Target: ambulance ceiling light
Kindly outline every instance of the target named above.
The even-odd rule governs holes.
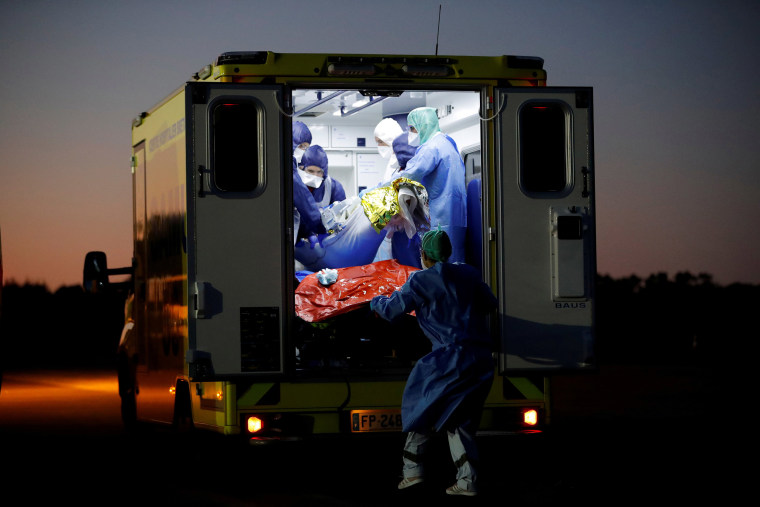
[[[382,96],[380,97],[370,97],[368,101],[359,101],[356,103],[361,103],[363,104],[356,107],[352,107],[352,109],[346,111],[344,106],[339,107],[339,111],[341,117],[344,117],[352,115],[364,109],[380,102],[390,97],[387,96]]]
[[[339,90],[326,96],[322,96],[320,91],[318,94],[318,100],[302,108],[297,111],[294,111],[293,116],[296,117],[301,115],[306,112],[311,110],[320,105],[333,99],[341,96],[349,92],[345,90]]]

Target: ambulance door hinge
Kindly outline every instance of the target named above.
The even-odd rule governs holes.
[[[589,172],[588,168],[584,166],[582,169],[583,184],[582,197],[586,199],[589,195],[589,181],[588,183],[589,176]]]
[[[491,227],[489,227],[488,230],[488,240],[491,241],[495,241],[496,239],[496,235],[495,230]]]

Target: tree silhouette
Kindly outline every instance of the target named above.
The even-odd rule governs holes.
[[[89,366],[111,367],[115,362],[114,356],[123,323],[123,294],[116,292],[101,294],[88,294],[79,286],[62,287],[52,294],[45,285],[37,284],[18,285],[12,282],[3,286],[3,313],[0,322],[0,360],[5,368],[67,368]]]
[[[743,350],[760,298],[760,285],[734,284],[723,287],[714,283],[711,275],[704,273],[693,275],[687,271],[676,273],[672,279],[665,273],[655,273],[644,279],[634,275],[618,279],[598,274],[596,281],[596,332],[597,356],[599,363],[690,364],[726,368],[748,353]],[[112,367],[124,317],[123,308],[125,294],[117,291],[95,294],[87,293],[79,286],[63,287],[52,293],[44,285],[34,284],[19,285],[11,281],[2,288],[3,313],[0,322],[0,361],[8,368]]]

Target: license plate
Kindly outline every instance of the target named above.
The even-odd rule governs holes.
[[[352,432],[369,432],[392,431],[401,431],[402,426],[400,409],[378,409],[376,410],[357,410],[351,411]]]

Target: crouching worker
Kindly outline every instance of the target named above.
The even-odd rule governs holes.
[[[492,339],[488,329],[488,315],[496,306],[496,299],[475,269],[465,264],[446,262],[451,254],[451,243],[445,231],[428,231],[422,238],[421,258],[423,270],[414,272],[400,289],[389,296],[378,296],[372,299],[371,308],[384,319],[390,320],[415,310],[420,327],[432,343],[432,351],[419,360],[413,368],[404,390],[402,404],[402,430],[408,433],[403,454],[403,479],[397,487],[402,489],[421,483],[425,478],[423,455],[432,433],[446,430],[452,458],[457,467],[456,483],[446,490],[446,494],[472,496],[477,494],[477,452],[475,436],[484,402],[493,381]]]

